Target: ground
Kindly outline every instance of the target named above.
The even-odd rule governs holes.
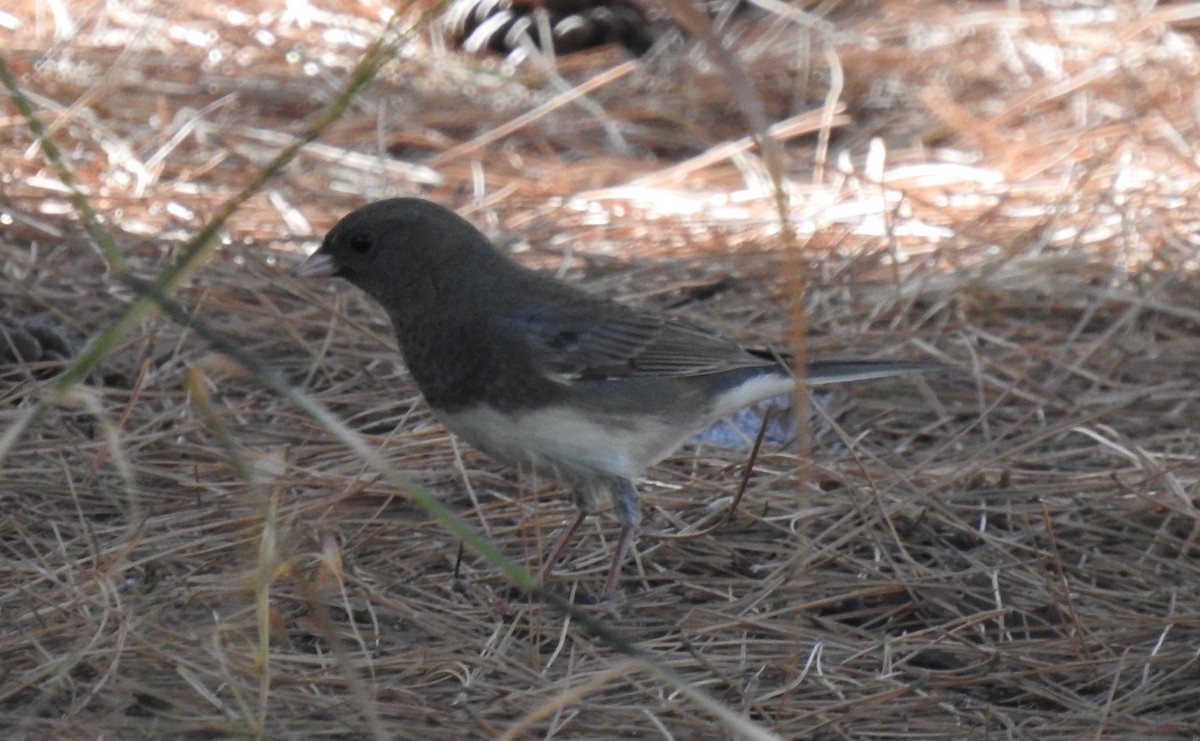
[[[92,4],[17,0],[0,11],[0,56],[7,76],[0,150],[0,326],[12,343],[41,337],[39,363],[7,363],[0,386],[0,708],[7,738],[855,738],[1200,738],[1200,434],[1200,333],[1197,7],[1170,3],[824,2],[740,13],[714,33],[735,53],[720,55],[697,38],[666,38],[639,58],[616,46],[552,58],[528,48],[521,59],[466,55],[443,37],[434,5],[260,1],[254,9],[149,2]],[[457,209],[522,262],[623,301],[668,310],[749,344],[787,346],[813,357],[907,357],[947,364],[948,371],[817,392],[794,445],[767,444],[742,484],[750,446],[688,445],[642,481],[644,526],[615,601],[588,604],[602,582],[617,524],[600,512],[547,588],[577,602],[575,616],[524,592],[368,455],[375,452],[508,558],[532,569],[573,510],[554,482],[523,475],[455,443],[427,412],[397,355],[385,317],[351,286],[295,282],[285,274],[339,217],[361,203],[393,195],[422,195]],[[765,121],[779,145],[753,143]],[[62,156],[37,146],[40,125]],[[312,402],[341,422],[313,418]]]

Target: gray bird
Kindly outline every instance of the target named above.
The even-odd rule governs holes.
[[[568,486],[579,514],[565,529],[541,567],[541,579],[546,579],[600,495],[609,494],[622,529],[600,599],[611,597],[641,515],[635,482],[648,467],[667,457],[697,431],[750,404],[794,391],[797,381],[782,355],[747,349],[705,330],[654,311],[639,309],[598,297],[515,263],[501,253],[472,225],[443,206],[417,198],[394,198],[358,208],[336,224],[313,255],[291,272],[298,277],[341,277],[364,291],[384,308],[392,321],[405,363],[434,414],[453,433],[493,458],[515,465],[531,465]],[[803,379],[810,385],[878,378],[938,368],[937,364],[916,361],[852,360],[810,362]]]

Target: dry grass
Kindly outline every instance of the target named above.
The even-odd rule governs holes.
[[[420,194],[455,206],[533,263],[635,302],[667,307],[753,343],[786,337],[789,265],[805,269],[809,353],[927,356],[960,364],[959,373],[842,389],[823,397],[808,446],[762,455],[738,513],[720,524],[740,472],[740,452],[691,447],[657,468],[644,485],[646,526],[623,582],[626,599],[588,609],[723,702],[785,738],[1200,738],[1200,487],[1197,103],[1199,7],[1168,3],[1142,14],[1130,3],[875,2],[826,4],[832,26],[811,33],[772,15],[738,21],[735,44],[774,121],[798,117],[787,146],[796,248],[784,251],[763,168],[753,151],[727,146],[748,133],[721,75],[686,48],[630,63],[615,49],[561,58],[556,69],[463,57],[418,34],[331,130],[236,215],[217,254],[175,295],[200,318],[326,404],[512,556],[532,566],[570,512],[560,493],[454,444],[428,414],[392,349],[386,320],[353,289],[295,284],[280,271],[347,209],[389,194]],[[0,477],[0,706],[8,738],[494,738],[721,738],[728,733],[712,717],[553,610],[528,599],[316,424],[182,327],[158,316],[140,322],[84,385],[32,426],[6,457]],[[242,16],[193,4],[76,4],[21,0],[0,11],[0,46],[138,273],[149,275],[334,94],[381,23],[382,4],[333,9],[263,0],[261,13]],[[9,100],[2,109],[3,313],[48,316],[83,338],[108,325],[130,299],[82,237],[67,200]],[[595,592],[616,528],[597,517],[553,586]],[[18,369],[0,385],[0,431],[40,394],[38,378]],[[550,109],[517,127],[508,124],[541,105]],[[582,105],[568,91],[595,80]]]

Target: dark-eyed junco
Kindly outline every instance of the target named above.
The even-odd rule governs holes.
[[[747,405],[793,391],[796,380],[777,354],[745,349],[708,331],[657,313],[603,299],[521,266],[498,252],[484,235],[452,211],[424,199],[398,198],[373,203],[348,214],[328,233],[318,251],[292,271],[298,277],[338,276],[361,288],[389,313],[407,367],[436,416],[455,434],[496,459],[518,465],[531,464],[569,486],[579,512],[560,537],[543,564],[541,577],[546,578],[599,496],[609,494],[622,527],[601,597],[611,596],[641,514],[635,482],[646,468],[669,455],[696,431]],[[883,377],[932,368],[928,362],[863,360],[811,362],[804,381],[819,384]]]

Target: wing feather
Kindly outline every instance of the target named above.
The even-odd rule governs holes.
[[[571,301],[547,302],[519,307],[504,313],[500,322],[511,338],[523,338],[545,372],[574,379],[606,379],[626,377],[672,377],[705,375],[743,368],[774,366],[774,361],[750,353],[738,345],[701,328],[660,315],[590,296],[584,302],[577,293]]]

